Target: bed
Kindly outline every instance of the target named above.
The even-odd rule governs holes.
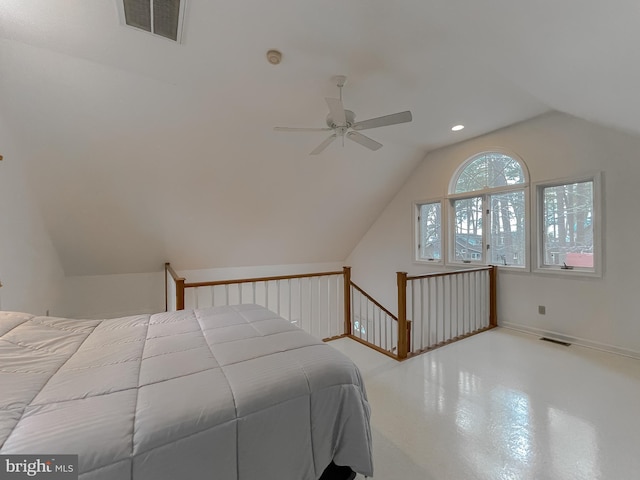
[[[268,310],[256,305],[239,305],[101,320],[73,320],[0,311],[0,454],[77,454],[81,480],[168,480],[182,479],[250,480],[318,480],[329,465],[347,466],[365,476],[373,475],[369,407],[359,371],[347,357]]]

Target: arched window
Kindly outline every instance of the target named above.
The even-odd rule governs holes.
[[[471,192],[510,185],[526,184],[524,170],[520,162],[510,156],[496,152],[488,152],[477,155],[466,161],[458,171],[455,180],[455,184],[452,193],[462,193]]]
[[[528,265],[528,177],[524,163],[512,155],[494,151],[477,154],[465,161],[456,172],[451,180],[448,198],[450,202],[449,243],[449,252],[448,259],[450,263],[462,263],[495,264],[523,268]]]

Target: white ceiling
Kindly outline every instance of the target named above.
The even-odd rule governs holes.
[[[428,151],[556,109],[640,134],[640,63],[636,58],[640,35],[640,4],[630,0],[599,2],[541,0],[530,2],[507,0],[464,1],[452,0],[327,0],[317,3],[295,0],[224,2],[189,0],[182,45],[121,25],[114,0],[1,0],[0,5],[0,113],[17,141],[48,229],[67,275],[155,271],[167,259],[181,269],[231,266],[342,261]],[[345,105],[356,112],[359,120],[411,109],[414,122],[365,132],[385,146],[375,153],[349,141],[343,148],[337,141],[317,158],[307,154],[326,137],[321,133],[276,133],[272,126],[323,126],[327,108],[322,97],[338,95],[332,76],[346,74]],[[264,55],[272,47],[283,51],[283,63],[273,67]],[[450,127],[461,122],[468,128],[453,134]]]

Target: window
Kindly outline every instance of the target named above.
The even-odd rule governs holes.
[[[473,197],[453,201],[453,206],[455,213],[455,228],[454,235],[455,241],[454,252],[455,260],[460,261],[481,260],[484,249],[482,239],[482,226],[483,216],[482,197]]]
[[[528,181],[523,163],[512,156],[499,152],[485,152],[470,158],[464,163],[453,177],[448,198],[451,205],[450,246],[448,259],[450,263],[465,263],[496,264],[520,268],[527,267],[527,193]]]
[[[423,203],[416,204],[417,216],[417,261],[434,262],[441,262],[443,258],[442,251],[442,231],[441,227],[442,213],[442,205],[440,201],[435,202]]]
[[[538,268],[562,272],[584,274],[599,274],[600,256],[599,208],[600,186],[600,174],[553,183],[539,184],[537,190],[539,232],[538,237]]]

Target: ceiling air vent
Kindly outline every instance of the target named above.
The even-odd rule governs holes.
[[[118,2],[122,22],[127,25],[179,42],[181,41],[183,20],[186,0],[119,0]]]

